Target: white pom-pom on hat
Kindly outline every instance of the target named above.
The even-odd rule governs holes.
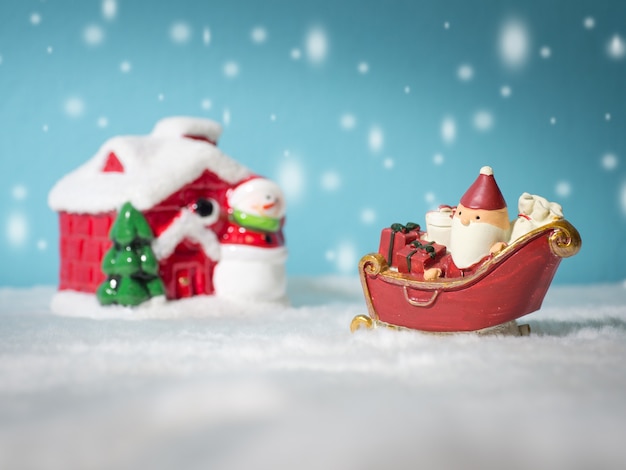
[[[494,210],[506,208],[506,203],[493,175],[493,170],[490,166],[485,166],[480,169],[480,174],[472,185],[461,198],[460,203],[465,207],[471,209],[490,210]]]

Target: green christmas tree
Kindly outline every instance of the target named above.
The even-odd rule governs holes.
[[[162,281],[158,274],[159,265],[150,244],[154,237],[151,229],[141,212],[135,209],[130,202],[126,202],[121,208],[109,234],[113,245],[103,258],[102,269],[107,278],[99,287],[96,293],[97,298],[102,305],[119,304],[127,306],[136,306],[152,297],[165,294],[165,289]]]

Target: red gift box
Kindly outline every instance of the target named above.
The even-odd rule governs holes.
[[[420,226],[412,223],[407,223],[406,226],[398,223],[382,230],[381,233],[379,249],[379,253],[384,256],[388,263],[391,265],[394,259],[394,253],[408,244],[416,240],[420,234]]]
[[[442,245],[432,242],[427,242],[423,240],[417,240],[396,251],[394,258],[394,263],[400,273],[423,274],[424,270],[434,265],[446,252],[446,247]]]

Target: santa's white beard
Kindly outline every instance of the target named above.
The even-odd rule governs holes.
[[[493,244],[497,242],[503,242],[507,240],[507,231],[487,223],[475,222],[470,222],[467,226],[463,225],[458,217],[453,217],[452,224],[449,250],[456,266],[462,269],[469,267],[476,263],[490,253],[490,249]]]

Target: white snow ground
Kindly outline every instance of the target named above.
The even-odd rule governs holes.
[[[247,309],[215,303],[204,313],[195,307],[154,318],[129,321],[120,312],[101,318],[52,315],[49,305],[54,288],[0,289],[0,469],[110,469],[114,468],[241,469],[440,469],[619,469],[626,468],[626,289],[623,285],[552,287],[541,310],[523,319],[532,326],[531,337],[438,336],[386,330],[348,332],[352,316],[366,312],[357,279],[295,279],[290,281],[291,307]]]

